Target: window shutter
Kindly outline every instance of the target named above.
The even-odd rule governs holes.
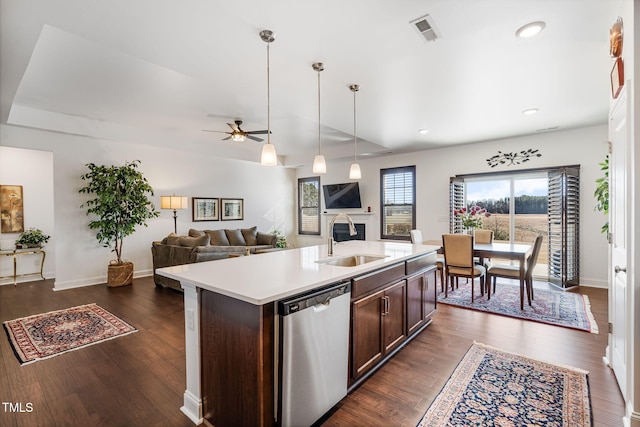
[[[549,271],[549,281],[563,287],[579,285],[579,199],[580,190],[579,168],[571,167],[550,171],[548,189],[549,193],[548,206],[549,259],[548,263]]]
[[[459,210],[464,207],[464,179],[457,177],[450,177],[450,218],[449,222],[450,226],[450,233],[463,233],[463,227],[461,218],[457,217],[453,214],[454,210]]]

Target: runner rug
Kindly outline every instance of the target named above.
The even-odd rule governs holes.
[[[559,366],[499,350],[481,343],[474,343],[457,367],[418,425],[418,427],[465,426],[514,426],[579,427],[592,425],[592,420],[587,372],[576,368]]]
[[[486,294],[481,297],[478,290],[480,282],[476,281],[476,290],[475,301],[471,304],[471,283],[466,283],[461,279],[458,289],[448,292],[448,297],[444,299],[444,293],[438,294],[438,303],[448,304],[469,309],[487,312],[517,318],[559,326],[591,332],[598,333],[598,327],[591,311],[588,296],[576,293],[542,289],[534,289],[534,299],[530,307],[525,299],[524,310],[520,310],[520,302],[519,285],[514,285],[497,283],[496,292],[491,294],[491,299],[487,301]]]
[[[31,316],[4,322],[4,326],[13,349],[21,364],[25,364],[52,357],[70,351],[136,332],[136,329],[106,310],[93,303],[85,305]]]

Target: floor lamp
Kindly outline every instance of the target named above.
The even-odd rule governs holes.
[[[161,196],[160,201],[161,209],[173,209],[174,227],[174,233],[178,234],[177,233],[177,210],[187,209],[188,207],[187,197],[181,196]]]

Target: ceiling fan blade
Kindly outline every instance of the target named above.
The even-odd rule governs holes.
[[[221,139],[224,140],[230,140],[231,138],[231,136],[228,136],[228,137]]]
[[[266,134],[270,132],[267,130],[260,130],[258,131],[248,131],[245,133],[250,134]]]
[[[254,141],[261,142],[264,140],[261,138],[255,137],[251,135],[250,135],[245,136],[249,139],[253,140]]]
[[[228,126],[235,132],[239,132],[240,130],[237,124],[233,123],[227,123]]]
[[[230,132],[219,131],[215,130],[202,129],[201,131],[206,132],[222,133],[231,134]]]

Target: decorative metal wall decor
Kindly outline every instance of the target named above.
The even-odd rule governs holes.
[[[24,231],[23,193],[22,185],[0,185],[0,224],[1,222],[0,231],[3,233],[20,233]]]
[[[504,153],[501,151],[497,151],[499,153],[487,159],[488,165],[493,168],[499,165],[506,165],[504,166],[517,165],[527,162],[533,157],[539,157],[543,156],[540,154],[538,149],[530,149],[517,152]]]

